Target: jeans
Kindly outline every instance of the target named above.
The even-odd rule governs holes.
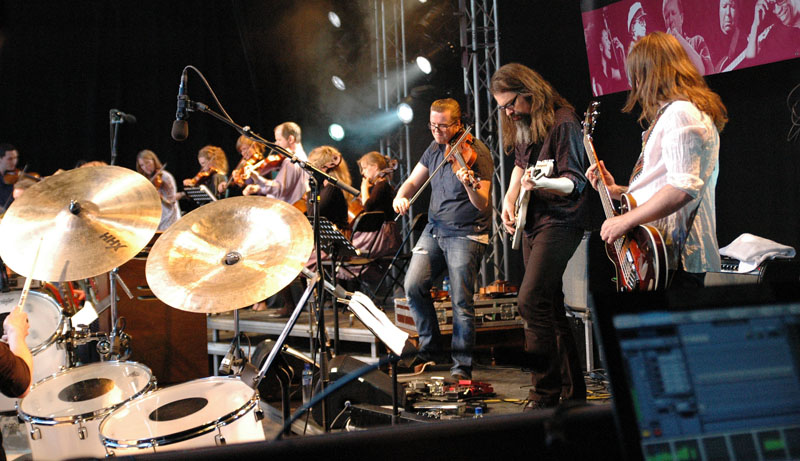
[[[526,235],[523,244],[525,271],[518,295],[519,310],[524,322],[526,359],[531,370],[531,380],[533,387],[528,398],[549,406],[557,404],[560,399],[585,401],[586,389],[576,344],[565,312],[562,277],[568,262],[581,241],[583,233],[582,229],[563,227],[548,227],[538,231],[531,236]]]
[[[475,340],[474,313],[473,298],[475,282],[480,266],[480,261],[487,245],[471,240],[466,237],[448,237],[438,236],[428,228],[423,232],[413,252],[404,283],[405,292],[409,302],[410,310],[419,334],[419,357],[424,360],[436,359],[438,353],[441,334],[430,292],[433,282],[446,268],[450,279],[450,294],[453,310],[452,358],[454,363],[451,369],[452,374],[458,373],[471,378],[472,366],[472,351]]]

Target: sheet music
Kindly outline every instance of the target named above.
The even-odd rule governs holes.
[[[377,308],[369,297],[363,293],[359,292],[354,292],[348,304],[350,309],[358,319],[394,353],[400,357],[407,348],[406,346],[410,335],[400,329],[388,318],[384,312]]]

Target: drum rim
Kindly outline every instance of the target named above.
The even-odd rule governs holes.
[[[25,398],[17,400],[16,405],[17,414],[23,421],[38,425],[47,426],[55,426],[61,424],[72,424],[81,420],[90,420],[105,416],[126,403],[150,391],[157,386],[156,378],[149,367],[138,362],[128,361],[118,361],[93,362],[75,367],[68,368],[44,378],[33,385]],[[117,366],[132,364],[136,365],[144,369],[150,376],[150,378],[143,388],[132,395],[127,399],[114,405],[85,413],[71,416],[62,416],[48,417],[32,415],[25,412],[21,409],[22,404],[26,398],[28,398],[37,386],[41,385],[69,372],[87,367],[96,367],[107,364]]]
[[[34,347],[29,347],[31,354],[34,355],[46,349],[52,345],[62,336],[66,320],[63,309],[58,303],[57,301],[47,294],[37,291],[29,291],[28,296],[40,297],[51,302],[56,308],[59,315],[59,321],[53,333],[42,342]]]
[[[102,443],[106,448],[115,449],[125,449],[136,448],[141,449],[156,448],[186,441],[209,433],[221,426],[225,426],[240,419],[248,413],[257,405],[260,399],[257,389],[253,389],[254,395],[239,408],[214,420],[193,427],[188,429],[160,436],[138,439],[114,439],[104,435],[103,430],[113,413],[135,403],[133,398],[107,415],[100,424],[98,432]],[[186,382],[190,383],[200,381],[221,381],[225,380],[238,381],[246,385],[240,378],[221,377],[215,376],[213,377],[202,378]],[[148,397],[150,393],[154,393],[169,388],[164,388],[151,391],[140,397],[143,399]]]

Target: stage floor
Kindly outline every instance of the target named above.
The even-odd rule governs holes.
[[[498,335],[484,329],[478,329],[474,359],[473,380],[492,385],[494,396],[476,400],[485,402],[485,416],[521,412],[530,387],[530,374],[521,369],[521,343],[517,335],[523,334],[521,328],[503,331]],[[366,363],[372,362],[383,353],[383,349],[360,321],[349,314],[339,312],[340,353],[360,360]],[[275,309],[260,312],[244,309],[239,311],[241,330],[247,332],[253,330],[248,336],[253,347],[266,338],[276,338],[286,323],[286,319],[277,319],[269,316]],[[217,340],[213,341],[211,328],[209,332],[209,354],[214,348],[223,351],[228,349],[232,335],[233,313],[209,316],[209,327],[218,328]],[[428,368],[421,374],[399,373],[398,380],[420,388],[434,381],[433,377],[440,377],[451,382],[448,363]],[[280,432],[282,425],[282,412],[280,399],[262,401],[262,408],[265,412],[264,427],[267,440],[272,439]],[[588,389],[587,402],[594,404],[608,403],[610,399],[607,384],[603,379],[602,370],[584,374]],[[287,341],[288,345],[308,357],[310,344],[308,337],[310,329],[308,315],[304,311],[300,316]],[[323,429],[311,418],[302,417],[292,425],[294,436],[305,434],[321,434]],[[441,419],[472,418],[473,410],[469,409],[462,415],[443,413]],[[325,313],[327,331],[333,337],[333,314],[328,308]],[[300,392],[295,387],[291,407],[292,414],[300,405]],[[395,315],[390,307],[385,311],[392,321]],[[421,410],[410,414],[421,416],[425,413]],[[443,339],[449,344],[449,335]]]

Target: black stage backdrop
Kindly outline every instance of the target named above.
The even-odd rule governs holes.
[[[118,165],[134,168],[136,151],[148,147],[156,152],[179,181],[197,173],[196,151],[205,144],[222,145],[233,163],[236,132],[205,115],[193,114],[189,122],[189,138],[181,144],[170,139],[180,72],[190,63],[204,71],[232,118],[271,139],[274,125],[292,119],[303,125],[305,147],[334,143],[344,152],[356,175],[354,161],[361,153],[377,148],[377,136],[361,135],[337,144],[327,139],[327,126],[337,113],[334,90],[311,82],[325,74],[310,56],[314,34],[325,27],[324,12],[316,16],[298,13],[297,9],[324,11],[329,0],[292,1],[88,1],[56,2],[5,0],[2,4],[0,63],[0,141],[15,143],[28,170],[48,174],[59,168],[71,168],[77,160],[109,159],[108,110],[114,108],[136,115],[138,123],[120,128]],[[709,85],[722,96],[731,120],[722,135],[717,203],[719,245],[725,246],[741,233],[748,232],[799,248],[800,228],[797,211],[800,206],[800,140],[787,141],[792,123],[786,97],[800,81],[800,60],[796,59],[708,77]],[[579,1],[499,0],[500,64],[517,61],[539,70],[582,113],[591,96]],[[641,146],[637,114],[620,114],[626,92],[600,97],[602,112],[594,135],[597,152],[617,178],[626,178]],[[424,108],[413,121],[413,162],[431,139],[422,126],[428,116]],[[364,25],[344,42],[359,44],[362,56],[371,54],[372,29]],[[195,74],[190,74],[189,95],[194,101],[213,102]],[[344,2],[370,17],[372,1]],[[457,67],[449,70],[454,88],[459,88],[463,70]],[[377,95],[365,90],[361,104],[373,109]],[[361,85],[369,90],[369,74],[361,72]]]

